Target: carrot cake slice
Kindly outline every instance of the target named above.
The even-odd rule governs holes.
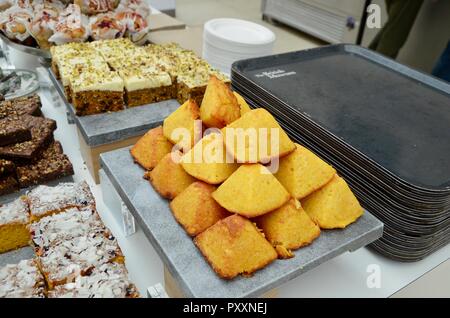
[[[10,203],[0,206],[0,253],[5,253],[5,252],[23,247],[29,245],[29,236],[27,228],[27,225],[29,221],[29,217],[28,212],[29,212],[27,203],[21,198],[20,198]]]
[[[77,208],[90,207],[95,210],[95,200],[87,183],[84,181],[79,183],[61,183],[55,187],[51,187],[43,185],[39,186],[28,192],[27,199],[30,210],[31,221],[34,222],[39,220],[44,217],[64,211],[70,208],[79,207]]]
[[[223,74],[216,70],[212,69],[207,65],[203,64],[203,62],[197,62],[199,63],[195,66],[188,67],[188,70],[180,72],[177,76],[177,99],[180,103],[184,103],[187,100],[191,99],[195,100],[198,105],[201,105],[205,91],[211,75],[215,76],[220,80],[224,82],[228,85],[230,84],[230,80]]]
[[[47,250],[52,246],[71,239],[89,234],[91,232],[108,232],[96,211],[90,207],[85,207],[83,208],[71,208],[61,213],[45,217],[34,223],[30,224],[29,229],[31,240],[35,247],[38,254],[41,254],[43,250]]]
[[[138,298],[139,294],[134,284],[130,282],[127,271],[124,265],[115,263],[108,263],[94,269],[90,275],[77,277],[74,282],[55,287],[55,290],[49,292],[49,298]]]
[[[130,107],[148,104],[170,99],[173,97],[176,88],[172,84],[171,78],[167,72],[161,71],[154,67],[146,67],[140,68],[136,67],[136,68],[125,69],[119,70],[119,75],[123,78],[125,86],[125,98],[126,104]]]
[[[59,69],[60,79],[63,86],[67,101],[72,103],[71,85],[70,87],[71,80],[77,78],[80,74],[84,72],[88,72],[92,70],[96,70],[98,72],[109,72],[110,70],[108,64],[103,60],[97,56],[91,58],[86,56],[78,55],[68,59],[60,64]]]
[[[107,61],[119,57],[123,57],[125,52],[129,50],[134,50],[136,47],[130,39],[126,38],[121,38],[119,39],[115,39],[95,41],[89,43],[88,45],[95,50]]]
[[[14,265],[7,265],[0,269],[0,298],[45,298],[45,281],[38,268],[35,260],[24,260]]]
[[[60,65],[66,61],[68,57],[73,56],[80,56],[84,53],[85,55],[87,51],[91,50],[91,48],[82,43],[77,43],[69,43],[64,45],[54,46],[51,47],[50,50],[52,57],[52,61],[51,66],[53,71],[57,78],[60,78],[60,73],[59,71]]]
[[[91,231],[89,234],[60,242],[40,251],[37,255],[40,268],[46,279],[47,284],[51,290],[56,286],[66,284],[73,281],[78,276],[85,276],[90,274],[94,268],[107,263],[124,263],[124,257],[120,248],[115,238],[109,231],[99,232]]]
[[[117,71],[123,69],[131,67],[135,68],[153,66],[152,61],[149,55],[144,48],[136,46],[130,47],[132,48],[126,47],[125,48],[119,47],[110,51],[104,58],[112,69]]]
[[[51,51],[52,53],[52,69],[55,75],[60,79],[64,89],[67,100],[71,103],[70,82],[71,78],[76,77],[85,69],[98,69],[102,71],[108,71],[109,69],[108,65],[104,59],[100,56],[96,50],[91,47],[84,44],[76,43],[71,43],[65,45],[52,47]]]
[[[119,111],[124,109],[124,82],[117,72],[113,71],[106,71],[94,68],[92,69],[84,69],[78,76],[70,78],[70,87],[72,98],[72,103],[75,109],[77,115],[81,116],[101,113],[106,112]]]
[[[164,45],[150,44],[143,48],[147,54],[150,61],[154,65],[160,69],[169,73],[171,77],[173,83],[176,83],[176,76],[178,69],[179,64],[180,65],[181,61],[178,55],[175,54],[166,49]],[[176,98],[176,96],[173,97]]]

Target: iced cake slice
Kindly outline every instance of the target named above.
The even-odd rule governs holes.
[[[27,204],[21,197],[10,203],[0,206],[0,254],[12,250],[26,246],[29,244],[29,236],[27,226],[29,221],[28,208]]]
[[[56,77],[60,79],[64,88],[65,94],[68,101],[71,102],[70,82],[71,78],[78,76],[85,68],[95,68],[101,70],[109,70],[107,63],[98,53],[95,49],[88,45],[77,43],[69,43],[69,44],[51,47],[52,59],[52,69]]]
[[[107,61],[119,57],[123,57],[125,52],[130,50],[134,50],[136,46],[133,43],[130,39],[126,38],[121,38],[119,39],[104,40],[98,41],[94,41],[88,44],[92,48],[99,54]]]
[[[187,100],[192,99],[196,101],[198,105],[201,105],[205,91],[211,75],[215,76],[221,81],[229,85],[230,81],[225,75],[215,70],[211,69],[209,65],[205,64],[206,62],[200,60],[200,61],[194,64],[186,70],[177,75],[177,99],[181,104]]]
[[[84,54],[88,54],[89,51],[93,51],[92,48],[82,43],[77,43],[69,43],[64,45],[54,46],[51,47],[50,50],[52,57],[52,63],[51,67],[53,72],[58,79],[61,75],[60,72],[60,66],[65,62],[67,62],[70,57],[76,56],[80,56]]]
[[[0,269],[0,298],[45,298],[45,284],[44,279],[37,266],[35,260],[22,260],[19,264],[13,265],[7,265]]]
[[[72,77],[70,81],[70,89],[72,98],[72,102],[77,115],[81,116],[86,115],[96,114],[104,112],[110,112],[124,110],[124,82],[117,72],[113,71],[107,71],[96,69],[90,69],[82,72],[76,77]]]
[[[62,183],[54,187],[51,187],[43,185],[39,186],[28,192],[27,199],[30,210],[31,221],[34,222],[44,217],[67,210],[67,209],[77,207],[79,208],[88,207],[95,209],[95,200],[91,192],[88,184],[84,181],[79,183]]]
[[[76,278],[74,282],[55,287],[55,290],[49,292],[49,298],[138,298],[139,294],[135,286],[128,280],[128,273],[124,265],[115,263],[108,263],[94,269],[88,276],[80,276]]]
[[[170,99],[174,96],[176,88],[173,84],[169,74],[154,67],[142,67],[140,68],[136,67],[134,68],[122,69],[118,71],[119,75],[123,78],[125,87],[125,99],[127,106],[131,107],[148,104]]]
[[[94,268],[107,263],[124,263],[124,257],[116,240],[112,234],[108,231],[103,231],[97,232],[93,231],[86,235],[63,241],[51,246],[37,254],[40,268],[46,279],[49,289],[53,289],[56,286],[65,284],[73,281],[78,276],[85,276],[90,274]]]
[[[68,102],[72,102],[72,93],[70,84],[72,80],[78,78],[82,72],[89,72],[93,71],[100,72],[109,72],[110,70],[108,64],[102,58],[97,55],[93,56],[87,55],[75,55],[73,56],[68,56],[64,62],[60,63],[59,70],[61,82],[64,88],[65,95]]]
[[[48,250],[50,247],[72,239],[78,237],[87,235],[92,232],[97,233],[101,232],[106,233],[108,232],[96,211],[90,207],[86,207],[84,208],[73,208],[69,209],[64,212],[50,216],[45,217],[34,223],[29,226],[31,240],[35,247],[38,254],[42,254],[44,250]]]

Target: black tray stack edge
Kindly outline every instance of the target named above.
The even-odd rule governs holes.
[[[406,262],[419,261],[450,242],[450,166],[445,159],[450,157],[450,145],[443,144],[450,139],[450,131],[447,127],[450,117],[450,85],[423,74],[368,50],[352,45],[333,45],[321,48],[236,62],[233,66],[231,75],[233,89],[240,93],[253,108],[262,107],[270,111],[293,140],[307,147],[335,167],[340,175],[345,178],[363,206],[385,224],[383,238],[370,245],[373,249],[390,258]]]

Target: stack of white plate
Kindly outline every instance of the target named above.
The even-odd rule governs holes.
[[[232,63],[239,60],[269,55],[273,53],[273,48],[276,37],[272,31],[258,24],[243,20],[227,18],[209,20],[204,26],[203,47],[203,58],[209,62],[214,67],[229,75],[231,71],[231,67]]]

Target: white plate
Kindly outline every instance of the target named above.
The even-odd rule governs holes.
[[[264,47],[256,47],[251,49],[251,50],[243,48],[236,49],[232,50],[228,47],[218,47],[205,38],[203,43],[203,47],[212,53],[219,55],[222,55],[232,57],[245,57],[249,58],[256,57],[264,55],[272,54],[273,50],[273,44],[268,45]]]
[[[272,31],[267,28],[255,23],[243,20],[227,18],[220,18],[211,20],[205,23],[204,30],[205,38],[206,38],[217,47],[222,47],[226,45],[230,47],[258,47],[270,45],[274,42],[276,37]]]

